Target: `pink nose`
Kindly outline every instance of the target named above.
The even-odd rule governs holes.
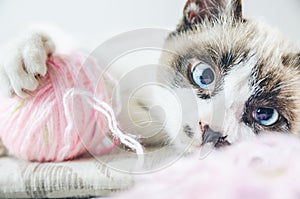
[[[201,130],[204,135],[206,131],[206,128],[209,128],[209,125],[205,123],[201,122],[199,122],[199,125]]]

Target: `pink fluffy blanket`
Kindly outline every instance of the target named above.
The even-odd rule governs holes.
[[[270,198],[287,199],[300,198],[300,139],[291,136],[271,134],[263,136],[236,144],[220,151],[214,151],[204,159],[200,159],[200,151],[188,157],[182,158],[174,164],[167,168],[155,173],[136,176],[136,184],[134,188],[116,197],[122,199],[131,199],[135,198],[148,199],[194,199],[198,198],[209,199],[218,199],[222,198],[235,199],[272,199]]]

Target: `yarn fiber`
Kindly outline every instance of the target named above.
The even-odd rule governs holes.
[[[0,132],[0,136],[4,144],[10,153],[22,159],[33,161],[61,161],[75,158],[87,152],[100,154],[111,151],[115,145],[113,141],[108,142],[109,129],[108,116],[93,107],[96,98],[99,103],[103,103],[109,107],[109,102],[105,86],[103,82],[99,77],[101,73],[100,68],[94,60],[83,54],[79,53],[75,53],[70,55],[55,55],[47,61],[48,70],[46,76],[41,79],[39,86],[32,96],[27,99],[21,99],[17,97],[10,99],[1,97]],[[89,93],[83,97],[83,93]],[[77,91],[82,89],[82,93]]]

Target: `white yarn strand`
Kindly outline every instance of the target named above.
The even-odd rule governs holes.
[[[119,138],[120,142],[132,149],[135,150],[139,158],[143,158],[144,152],[142,145],[136,140],[129,136],[124,134],[118,127],[114,112],[110,106],[106,103],[98,99],[90,92],[82,90],[74,89],[70,89],[70,90],[66,92],[63,98],[63,105],[65,109],[65,113],[67,121],[68,126],[67,124],[66,132],[67,132],[71,131],[73,124],[72,116],[69,109],[68,102],[67,98],[77,95],[84,97],[84,98],[88,104],[96,110],[102,113],[106,118],[108,122],[108,126],[110,130],[115,137]]]

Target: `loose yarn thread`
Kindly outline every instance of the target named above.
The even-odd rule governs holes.
[[[66,115],[68,123],[68,125],[66,129],[66,131],[70,131],[72,127],[72,119],[68,106],[68,102],[67,98],[72,97],[78,95],[84,98],[88,104],[96,110],[101,113],[106,117],[109,129],[116,138],[120,140],[121,143],[134,150],[135,150],[138,155],[143,155],[143,149],[141,145],[138,141],[133,138],[134,136],[131,137],[125,134],[118,128],[117,123],[113,109],[106,103],[96,98],[89,92],[83,90],[79,90],[71,89],[65,95],[63,99],[63,103],[66,111]],[[97,152],[100,153],[102,152]]]
[[[81,53],[76,53],[69,55],[55,55],[47,62],[48,70],[47,74],[41,81],[40,85],[31,98],[24,100],[16,97],[12,99],[7,99],[1,96],[0,101],[3,106],[0,109],[0,136],[4,144],[10,153],[20,158],[32,161],[61,161],[75,158],[87,152],[94,154],[100,154],[112,151],[117,145],[117,140],[128,147],[132,149],[141,157],[143,154],[143,149],[139,142],[124,133],[118,128],[115,114],[110,105],[105,86],[102,80],[99,81],[99,75],[103,73],[95,60]],[[107,144],[110,133],[114,136],[114,141]],[[108,75],[109,80],[113,79]]]

